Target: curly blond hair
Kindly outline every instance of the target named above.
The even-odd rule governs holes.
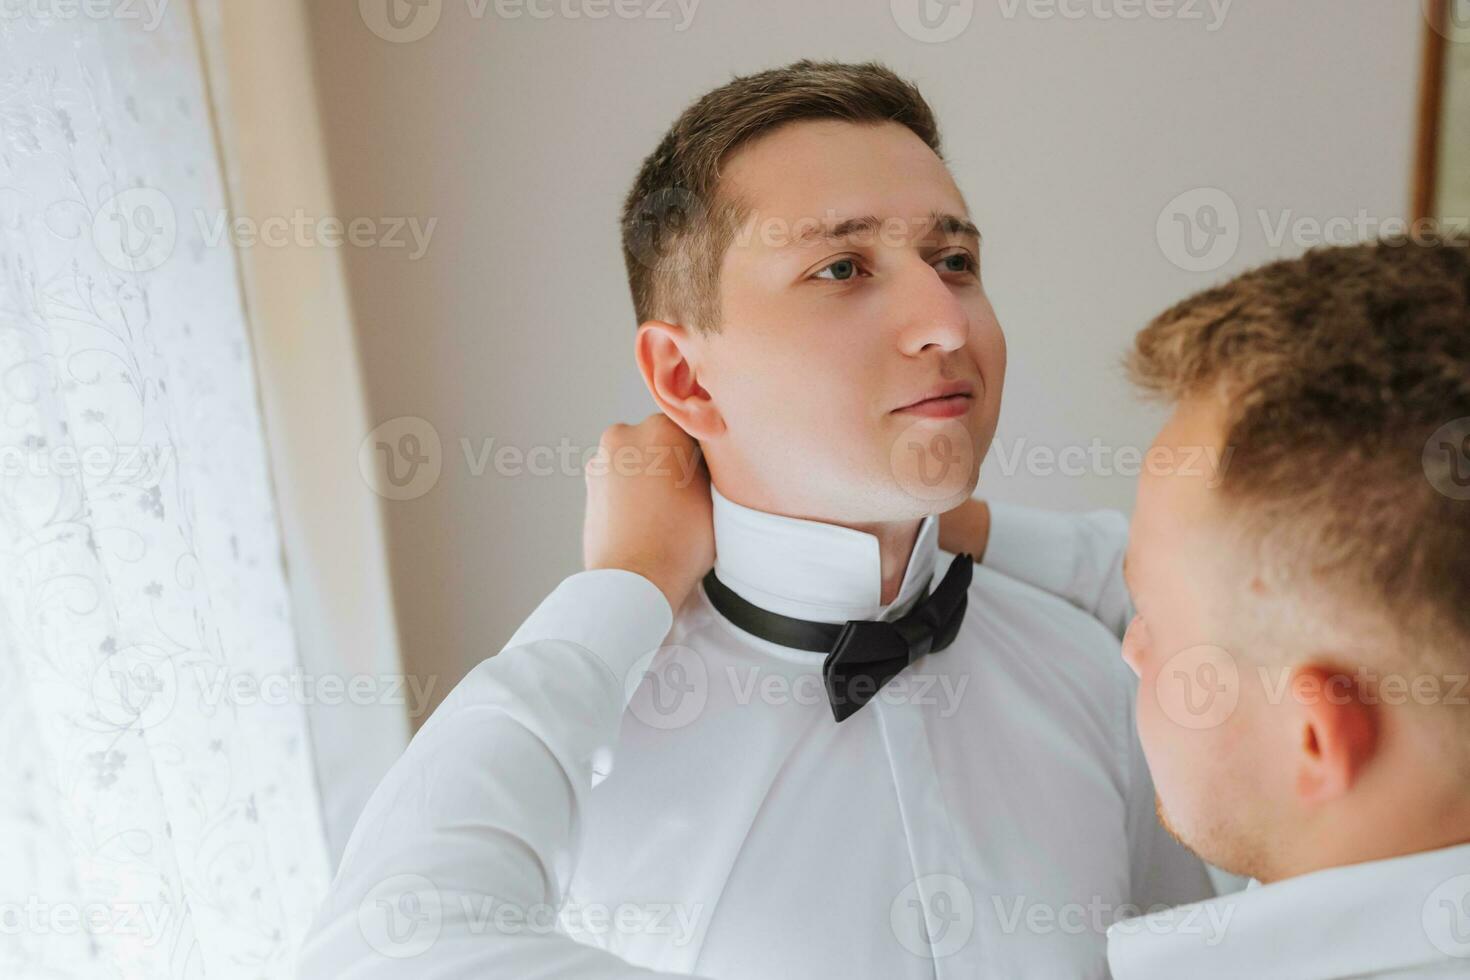
[[[1203,394],[1223,405],[1225,449],[1232,455],[1218,483],[1222,501],[1256,550],[1262,568],[1274,570],[1330,601],[1328,615],[1342,625],[1368,616],[1382,624],[1396,655],[1442,679],[1470,672],[1470,239],[1448,235],[1387,239],[1363,245],[1312,250],[1298,259],[1275,262],[1185,300],[1160,315],[1138,334],[1125,366],[1142,389],[1171,402]],[[1460,707],[1457,716],[1470,725],[1470,708]]]

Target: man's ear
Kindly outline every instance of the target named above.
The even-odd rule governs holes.
[[[698,360],[703,348],[684,326],[656,320],[640,323],[635,341],[635,358],[646,385],[660,410],[692,437],[698,440],[710,438],[724,432],[725,424],[710,394],[698,382]]]
[[[1290,679],[1299,742],[1296,747],[1297,793],[1300,802],[1307,805],[1325,804],[1346,795],[1361,776],[1377,752],[1382,721],[1379,704],[1352,672],[1319,664],[1308,664],[1293,669]]]

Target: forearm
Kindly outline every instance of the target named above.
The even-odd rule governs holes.
[[[604,951],[578,943],[556,926],[578,853],[582,812],[596,772],[607,772],[629,686],[625,680],[655,653],[672,620],[668,602],[651,582],[627,572],[605,570],[574,575],[547,598],[501,653],[475,667],[432,716],[379,786],[362,814],[300,961],[301,976],[405,977],[440,976],[514,977],[518,980],[617,980],[669,976],[637,969]]]

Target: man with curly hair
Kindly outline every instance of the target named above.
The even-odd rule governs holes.
[[[1174,407],[1150,451],[1176,461],[1201,448],[1226,465],[1144,467],[1131,526],[1112,512],[1067,516],[971,500],[950,515],[943,539],[984,556],[985,564],[1068,597],[1123,634],[1123,657],[1140,679],[1137,721],[1166,824],[1205,860],[1264,886],[1116,925],[1110,935],[1110,959],[1116,979],[1470,977],[1470,240],[1423,236],[1319,251],[1261,268],[1179,303],[1139,333],[1127,364],[1136,384]],[[1216,936],[1200,924],[1228,920]]]

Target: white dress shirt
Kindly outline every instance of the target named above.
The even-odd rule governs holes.
[[[1114,980],[1366,980],[1370,978],[1470,978],[1470,843],[1407,856],[1328,869],[1116,924],[1109,931],[1109,958]],[[1126,518],[1112,510],[1065,516],[1014,505],[992,504],[992,530],[985,563],[1063,596],[1121,633],[1133,611],[1120,571],[1127,540]]]
[[[610,570],[577,573],[557,587],[496,657],[476,667],[429,720],[366,807],[303,957],[303,975],[605,978],[661,975],[725,978],[1088,978],[1105,976],[1105,929],[1143,909],[1194,901],[1212,894],[1203,866],[1157,826],[1153,789],[1132,727],[1134,684],[1107,629],[1071,604],[984,566],[975,566],[965,618],[952,646],[918,660],[845,723],[834,723],[821,682],[822,654],[783,648],[739,630],[715,611],[700,587],[672,617],[661,593],[638,575]],[[713,490],[717,576],[736,593],[766,610],[812,620],[893,619],[907,611],[950,559],[937,548],[937,517],[923,520],[896,599],[881,604],[878,539],[860,531],[746,509]]]
[[[1129,531],[1128,520],[1120,511],[1104,509],[1083,513],[1063,513],[1002,502],[990,502],[990,532],[984,558],[986,566],[1065,599],[1102,623],[1120,640],[1136,611],[1121,572]]]
[[[1115,980],[1239,980],[1384,980],[1406,978],[1445,980],[1470,977],[1470,848],[1468,844],[1405,856],[1327,869],[1113,925],[1109,935],[1109,956]]]

